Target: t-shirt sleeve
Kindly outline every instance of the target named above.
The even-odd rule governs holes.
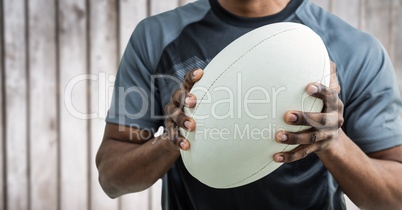
[[[362,40],[362,45],[356,49],[355,59],[351,58],[354,70],[353,72],[346,72],[342,77],[345,82],[341,82],[342,90],[341,95],[344,95],[345,110],[344,114],[345,120],[344,129],[346,133],[364,152],[368,153],[382,150],[394,147],[402,144],[402,131],[401,110],[402,104],[394,70],[389,57],[382,45],[376,39],[368,35]]]
[[[135,29],[128,43],[120,63],[116,77],[111,105],[107,115],[106,122],[109,123],[133,127],[155,131],[163,124],[163,112],[157,88],[153,80],[152,69],[155,65],[152,58],[154,53],[153,50],[159,50],[152,47],[153,43],[149,38],[150,33],[152,33],[143,21]]]

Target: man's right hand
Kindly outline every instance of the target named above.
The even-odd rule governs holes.
[[[184,150],[191,148],[189,142],[179,134],[178,128],[181,127],[191,131],[195,130],[195,122],[184,114],[182,108],[185,106],[190,107],[194,107],[196,103],[196,98],[189,93],[194,84],[202,77],[203,73],[202,69],[197,69],[186,74],[181,90],[176,90],[171,99],[170,103],[166,105],[166,112],[167,118],[165,124],[167,132],[161,136],[155,137],[148,131],[122,125],[107,124],[105,130],[104,138],[97,154],[96,162],[99,172],[99,180],[102,187],[109,197],[115,198],[124,194],[141,191],[150,187],[168,171],[180,155],[176,148],[178,147]]]
[[[183,107],[193,108],[196,104],[196,96],[192,95],[190,91],[195,83],[201,79],[204,73],[202,69],[196,69],[187,73],[184,77],[184,81],[180,89],[176,90],[173,94],[169,103],[165,107],[165,113],[167,118],[165,121],[166,134],[171,141],[179,148],[183,150],[187,150],[191,147],[189,141],[180,135],[179,128],[180,127],[190,132],[195,130],[196,126],[196,122],[188,116],[183,113]]]

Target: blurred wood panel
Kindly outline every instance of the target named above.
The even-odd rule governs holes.
[[[399,83],[399,88],[402,95],[402,34],[402,20],[401,16],[402,12],[402,1],[400,0],[393,0],[392,11],[391,30],[391,35],[390,54],[395,68]]]
[[[90,18],[89,31],[90,56],[89,60],[90,64],[90,93],[98,93],[90,95],[90,106],[89,113],[93,114],[90,120],[90,162],[89,162],[91,173],[90,187],[91,192],[90,200],[92,209],[101,210],[118,210],[118,199],[110,199],[100,188],[98,180],[98,172],[94,163],[95,157],[103,136],[103,130],[105,126],[105,118],[110,102],[108,91],[113,84],[108,81],[109,76],[115,75],[118,64],[118,48],[116,44],[118,39],[117,24],[117,0],[90,0],[91,7],[89,9]]]
[[[0,155],[0,209],[6,209],[5,196],[5,188],[6,184],[4,183],[5,173],[5,165],[3,164],[5,159],[5,150],[4,146],[5,138],[4,128],[6,127],[4,120],[4,116],[3,116],[5,109],[4,105],[5,101],[4,99],[5,97],[3,93],[4,87],[4,73],[5,71],[3,63],[4,58],[3,53],[3,39],[4,41],[3,32],[3,4],[1,1],[0,6],[0,60]]]
[[[120,0],[119,7],[119,36],[120,34],[119,41],[119,46],[120,50],[119,57],[122,55],[126,47],[130,37],[134,29],[138,23],[142,20],[147,17],[149,10],[147,7],[148,5],[148,0],[134,0],[136,1],[128,0]]]
[[[331,12],[332,12],[339,15],[338,16],[353,26],[357,28],[359,28],[361,24],[360,22],[361,16],[361,1],[363,0],[342,1],[337,0],[333,0],[332,3],[332,8]]]
[[[3,1],[4,27],[4,37],[5,93],[6,107],[5,105],[6,141],[6,168],[8,176],[6,177],[7,191],[7,210],[23,210],[28,209],[30,205],[29,196],[29,192],[28,145],[28,113],[27,113],[29,98],[27,91],[28,77],[26,52],[27,48],[26,31],[26,5],[24,0],[15,0],[11,1]]]
[[[365,3],[363,12],[362,27],[361,29],[370,33],[376,37],[385,47],[389,51],[391,45],[390,40],[391,25],[390,22],[391,20],[392,2],[391,0],[380,1],[376,0],[364,0],[363,2]]]
[[[150,210],[160,210],[161,208],[161,202],[162,184],[162,179],[159,179],[152,187],[152,193],[150,197],[150,204],[151,202]]]
[[[60,205],[62,210],[85,209],[89,207],[89,191],[88,187],[89,171],[88,163],[93,164],[93,161],[89,161],[88,146],[89,139],[88,138],[89,130],[87,118],[88,108],[88,51],[87,47],[88,23],[88,17],[86,0],[59,0],[59,6],[58,10],[59,20],[59,29],[58,34],[59,38],[60,68],[60,85],[59,89],[60,113],[60,133],[61,183],[61,203]]]
[[[330,0],[310,0],[310,1],[319,6],[323,8],[328,11],[331,11],[331,8],[332,4],[331,6],[332,1]]]
[[[123,196],[117,199],[109,199],[101,189],[97,179],[98,174],[94,164],[95,155],[103,134],[105,113],[110,103],[110,94],[120,58],[135,27],[145,17],[163,12],[196,0],[24,0],[5,0],[0,2],[2,22],[0,48],[0,65],[2,69],[0,76],[0,125],[0,152],[0,189],[0,209],[41,209],[136,210],[161,210],[161,180],[148,190]],[[402,18],[402,0],[388,0],[384,1],[370,0],[311,0],[315,3],[332,12],[351,24],[376,36],[384,45],[392,58],[402,91],[402,47]],[[348,209],[357,209],[348,201]]]
[[[158,0],[150,0],[150,15],[154,15],[171,10],[179,6],[179,0],[162,0],[164,1]]]
[[[179,0],[179,5],[185,5],[189,3],[195,2],[197,0]]]
[[[58,135],[57,122],[57,100],[56,95],[57,91],[56,74],[57,69],[56,46],[56,15],[55,2],[52,0],[36,0],[35,2],[29,1],[29,50],[29,94],[31,99],[29,104],[30,152],[30,163],[31,191],[30,195],[31,205],[31,209],[52,210],[58,208],[57,169],[58,160],[57,155]]]

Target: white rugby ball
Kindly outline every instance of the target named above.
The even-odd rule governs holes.
[[[188,132],[182,129],[182,135],[190,141],[191,147],[188,151],[180,151],[185,166],[190,174],[206,185],[215,188],[232,188],[247,184],[266,176],[282,164],[273,162],[273,155],[278,152],[292,150],[297,146],[275,143],[275,133],[281,129],[294,132],[309,128],[304,126],[294,126],[286,124],[283,120],[283,115],[290,110],[300,110],[308,112],[318,112],[322,110],[323,104],[321,100],[310,96],[304,91],[309,82],[320,82],[329,86],[330,62],[325,45],[319,36],[309,28],[301,24],[295,23],[277,23],[258,28],[242,36],[223,49],[208,65],[204,70],[204,77],[195,84],[191,91],[197,98],[197,106],[191,109],[185,108],[185,113],[196,121],[197,127],[194,132]]]

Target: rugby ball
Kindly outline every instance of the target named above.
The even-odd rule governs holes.
[[[293,150],[297,145],[278,144],[275,140],[275,133],[281,129],[294,132],[301,131],[309,127],[289,125],[283,121],[284,113],[290,110],[300,110],[308,112],[321,112],[323,105],[321,100],[308,95],[304,90],[309,82],[318,82],[329,86],[330,62],[325,45],[319,36],[309,28],[301,24],[288,22],[267,25],[249,32],[235,40],[214,57],[204,70],[204,75],[200,81],[195,84],[191,91],[197,98],[197,105],[193,108],[184,108],[185,113],[196,121],[197,125],[195,132],[181,131],[182,135],[189,140],[191,147],[188,151],[181,151],[181,156],[185,166],[190,174],[206,185],[215,188],[232,188],[248,184],[266,176],[282,165],[273,161],[273,155],[278,152]]]

